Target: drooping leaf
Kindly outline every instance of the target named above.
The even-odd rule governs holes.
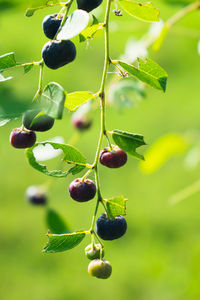
[[[29,17],[33,16],[33,15],[38,9],[47,8],[45,7],[50,7],[53,5],[51,4],[56,4],[60,2],[59,0],[34,0],[36,1],[32,1],[32,5],[30,5],[30,6],[26,11],[26,16]]]
[[[60,31],[57,36],[57,39],[60,40],[67,40],[72,38],[77,35],[81,32],[87,27],[89,20],[89,15],[86,11],[77,9],[79,10],[75,10],[67,19],[65,23]]]
[[[154,7],[152,3],[150,2],[144,3],[128,0],[120,0],[120,2],[119,2],[121,6],[126,12],[132,16],[133,16],[138,19],[149,22],[158,22],[159,20],[159,15],[160,13],[158,9]]]
[[[83,240],[85,236],[85,232],[84,231],[81,231],[72,233],[64,234],[48,234],[49,241],[43,250],[43,252],[48,253],[52,253],[61,252],[72,249],[73,248],[80,244],[82,240]]]
[[[136,148],[137,148],[146,144],[144,141],[144,137],[143,136],[138,134],[130,133],[124,131],[118,130],[113,130],[112,135],[113,139],[118,146],[123,150],[129,154],[140,159],[144,159],[143,155],[139,154],[136,152]]]
[[[138,59],[138,67],[131,65],[121,61],[117,61],[116,63],[117,63],[125,70],[130,74],[145,83],[156,89],[161,90],[165,92],[166,88],[167,81],[168,75],[164,69],[160,67],[157,63],[152,60],[148,58],[144,62],[142,59]]]
[[[90,100],[94,99],[96,96],[90,92],[88,92],[82,91],[84,92],[77,92],[71,93],[66,95],[65,106],[65,107],[71,111],[75,111],[78,107]]]
[[[60,178],[65,177],[70,173],[74,175],[80,172],[84,169],[86,165],[86,161],[84,156],[83,156],[81,152],[74,147],[70,145],[61,144],[57,143],[49,142],[45,142],[41,143],[36,143],[33,147],[26,149],[26,156],[30,165],[37,170],[49,176]],[[72,167],[69,170],[65,171],[59,170],[61,169],[49,171],[46,166],[37,162],[35,157],[34,154],[34,149],[39,145],[45,145],[47,144],[51,145],[54,149],[60,149],[63,151],[64,155],[64,159],[67,163],[76,165]]]
[[[54,234],[58,234],[69,233],[70,231],[68,226],[64,220],[55,210],[51,209],[47,209],[46,214],[46,219],[47,227],[50,231],[50,232]]]
[[[102,23],[98,24],[95,24],[91,26],[88,27],[81,32],[80,37],[80,42],[86,41],[87,40],[93,38],[96,32],[104,28],[104,24]]]
[[[55,119],[62,119],[63,110],[64,110],[65,97],[65,93],[64,89],[57,83],[54,82],[50,83],[45,87],[41,97],[41,105],[43,109],[44,112],[51,117]]]
[[[15,59],[14,52],[10,53],[8,53],[1,56],[0,57],[0,72],[1,72],[12,67],[15,67],[17,64]]]
[[[109,217],[113,218],[120,215],[126,215],[126,205],[127,199],[126,199],[122,196],[118,196],[120,197],[114,197],[110,199],[104,199],[104,203],[106,204],[107,212],[109,216]]]
[[[152,145],[146,153],[145,156],[145,161],[141,162],[140,163],[140,168],[144,173],[149,174],[155,172],[161,168],[172,156],[183,153],[187,148],[187,145],[185,140],[183,136],[179,134],[170,133],[160,138],[153,144]]]

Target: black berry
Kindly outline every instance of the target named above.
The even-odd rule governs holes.
[[[95,197],[96,191],[96,187],[93,181],[89,179],[82,181],[79,177],[72,182],[71,183],[69,187],[69,193],[72,199],[73,199],[79,202],[85,202],[90,200]]]
[[[127,224],[125,218],[122,216],[121,215],[116,217],[113,219],[107,218],[107,216],[104,212],[98,219],[96,225],[96,229],[98,236],[104,240],[113,240],[119,238],[124,235],[127,229]]]
[[[57,69],[71,62],[75,59],[76,55],[76,49],[74,43],[69,40],[63,40],[61,41],[51,41],[45,44],[42,50],[42,55],[44,62],[46,66],[52,69]]]
[[[26,193],[26,197],[28,201],[32,204],[37,205],[45,205],[47,202],[47,196],[46,194],[42,188],[38,186],[31,186],[27,188]]]
[[[105,148],[105,149],[101,151],[99,159],[101,164],[109,168],[118,168],[124,165],[127,161],[127,154],[121,149],[117,146],[113,146],[113,148],[111,151],[109,148]]]
[[[22,120],[23,124],[26,128],[31,130],[38,131],[42,132],[51,129],[54,124],[54,119],[48,116],[49,115],[42,114],[37,117],[36,116],[38,115],[40,111],[38,110],[27,110],[23,115]],[[34,121],[35,116],[36,118]]]
[[[85,253],[87,257],[91,260],[95,259],[99,259],[100,257],[100,253],[102,248],[100,244],[95,244],[93,247],[92,244],[88,245],[85,249]],[[102,251],[102,257],[104,257],[104,248]]]
[[[86,11],[89,12],[96,8],[101,4],[103,0],[77,0],[77,5],[78,9],[81,9]]]
[[[109,278],[112,272],[112,268],[111,264],[108,261],[104,260],[96,259],[91,261],[88,267],[88,273],[92,276],[102,279],[106,279]]]
[[[36,140],[36,135],[34,131],[24,130],[23,130],[20,128],[15,128],[17,129],[13,129],[10,135],[10,142],[13,147],[18,148],[27,148],[31,147],[35,144]]]
[[[43,30],[46,37],[50,39],[54,39],[55,36],[59,28],[62,21],[62,16],[58,18],[57,17],[58,14],[51,14],[53,15],[48,15],[44,18],[43,23]]]

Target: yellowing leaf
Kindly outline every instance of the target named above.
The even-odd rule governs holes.
[[[88,92],[84,92],[86,91],[81,92],[82,91],[78,92],[74,92],[69,94],[66,94],[65,107],[71,111],[75,111],[78,107],[90,100],[94,99],[96,96],[92,94],[94,93]]]

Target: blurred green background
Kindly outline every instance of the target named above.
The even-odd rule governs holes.
[[[45,208],[31,207],[24,199],[24,192],[29,185],[42,184],[49,178],[30,167],[27,162],[23,151],[12,148],[9,143],[9,134],[13,128],[22,125],[19,119],[0,128],[0,204],[0,299],[5,300],[36,300],[40,299],[51,300],[107,299],[164,300],[200,300],[200,197],[199,193],[174,206],[170,205],[168,201],[170,196],[199,178],[200,168],[189,171],[184,168],[182,156],[174,157],[158,171],[149,175],[143,174],[138,167],[139,162],[130,156],[128,165],[118,170],[100,168],[101,183],[103,194],[106,198],[123,194],[128,199],[127,212],[128,231],[124,237],[113,242],[105,242],[106,259],[110,261],[113,267],[113,273],[110,279],[104,281],[89,277],[87,271],[88,261],[84,254],[84,247],[91,242],[88,237],[78,247],[68,252],[57,254],[43,254],[41,251],[46,242]],[[150,55],[170,74],[166,94],[147,88],[147,98],[137,106],[119,113],[113,108],[107,109],[107,127],[111,130],[115,128],[143,134],[148,145],[142,151],[146,151],[152,143],[162,135],[172,132],[184,133],[191,129],[200,130],[200,113],[199,90],[200,58],[197,52],[197,43],[200,36],[200,13],[196,12],[188,16],[171,30],[161,50],[157,54],[150,50]],[[23,4],[21,0],[22,7],[8,6],[1,6],[0,15],[0,54],[16,51],[17,61],[26,62],[33,60],[40,60],[42,46],[47,41],[42,32],[41,23],[46,14],[57,11],[57,9],[49,9],[36,12],[33,18],[25,18]],[[78,54],[75,62],[57,71],[45,70],[45,83],[56,80],[68,91],[85,90],[98,91],[103,61],[103,37],[100,33],[91,43],[87,50],[85,42],[78,47]],[[65,217],[73,230],[89,229],[95,202],[80,204],[70,200],[67,189],[73,178],[53,180],[49,193],[49,205]],[[19,102],[31,101],[38,85],[38,70],[36,68],[25,76],[21,70],[15,72],[13,80],[0,84],[0,102],[5,104],[12,100]],[[123,51],[129,36],[139,38],[148,30],[149,24],[135,20],[124,13],[124,18],[111,17],[114,29],[111,34],[111,50],[112,58],[118,58]],[[100,122],[98,110],[94,117],[94,123],[91,130],[81,136],[76,146],[84,153],[90,163],[92,162],[97,144],[97,134]],[[66,113],[63,121],[57,121],[52,130],[38,135],[39,141],[62,135],[67,142],[75,132],[70,123],[70,113]],[[170,6],[164,1],[154,1],[156,6],[161,9],[161,18],[165,20],[179,9],[179,6]]]

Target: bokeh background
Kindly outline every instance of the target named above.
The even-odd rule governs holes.
[[[127,165],[115,171],[100,167],[102,192],[106,198],[123,194],[128,198],[127,213],[128,230],[124,238],[111,242],[105,242],[106,258],[112,263],[113,269],[112,277],[105,281],[92,278],[87,273],[88,261],[84,254],[84,248],[90,241],[88,237],[78,247],[68,252],[57,254],[43,254],[42,249],[46,242],[45,208],[31,206],[24,199],[25,190],[29,185],[44,184],[49,178],[30,167],[27,162],[23,151],[12,148],[9,143],[9,134],[13,128],[21,125],[20,119],[11,122],[0,128],[0,249],[0,299],[5,300],[34,300],[38,299],[55,300],[103,299],[172,300],[200,300],[200,192],[175,205],[170,205],[169,197],[199,179],[200,169],[198,164],[192,170],[184,167],[185,154],[173,156],[158,171],[148,174],[142,172],[136,159],[130,157]],[[150,51],[149,55],[165,68],[169,75],[168,86],[165,94],[150,88],[146,90],[147,97],[137,105],[119,112],[113,107],[107,109],[107,127],[111,130],[115,128],[143,134],[148,145],[141,149],[144,153],[160,137],[169,133],[178,133],[189,136],[196,133],[194,141],[198,144],[198,133],[200,129],[200,92],[199,88],[200,60],[197,50],[197,45],[200,34],[199,11],[187,16],[170,31],[163,46],[159,52]],[[44,15],[57,11],[57,9],[38,10],[32,18],[25,18],[26,1],[0,1],[0,55],[14,51],[19,62],[40,61],[42,47],[47,40],[43,34],[41,26]],[[99,33],[86,50],[86,43],[78,44],[78,39],[74,39],[79,51],[75,62],[57,71],[45,70],[45,83],[56,80],[68,91],[87,90],[98,91],[103,61],[103,36]],[[70,176],[66,179],[53,179],[49,192],[49,206],[56,209],[67,221],[73,230],[89,229],[95,203],[94,201],[81,205],[70,199],[67,191],[69,183],[74,179]],[[5,109],[11,105],[20,110],[23,104],[31,101],[37,88],[38,80],[37,67],[25,76],[21,70],[15,71],[13,80],[0,84],[0,103]],[[139,38],[148,30],[149,24],[138,21],[124,13],[123,19],[112,15],[111,50],[112,58],[117,58],[123,53],[129,37]],[[92,162],[97,144],[97,134],[100,122],[98,109],[94,115],[94,121],[91,130],[81,135],[76,145],[85,155],[90,163]],[[71,114],[66,112],[63,121],[57,121],[53,129],[45,133],[38,134],[38,140],[42,141],[57,136],[63,136],[66,142],[74,135],[75,130],[70,123]],[[165,20],[180,9],[180,5],[170,5],[165,0],[154,3],[161,11],[161,18]],[[96,14],[102,19],[101,8]],[[113,77],[110,73],[108,80]]]

